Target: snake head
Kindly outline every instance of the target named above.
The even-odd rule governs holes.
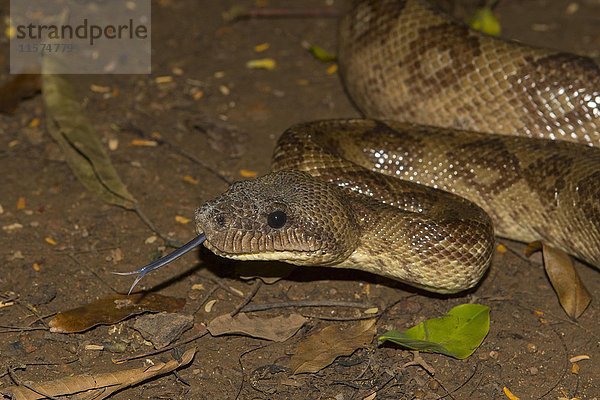
[[[206,203],[196,211],[195,220],[198,231],[206,235],[205,246],[217,255],[238,260],[278,260],[298,265],[333,265],[346,259],[356,248],[359,236],[357,223],[353,212],[342,200],[343,193],[336,187],[317,180],[305,172],[295,171],[279,171],[253,180],[234,183],[225,193],[213,200]]]

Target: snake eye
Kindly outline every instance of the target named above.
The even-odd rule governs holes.
[[[278,210],[278,211],[271,212],[267,217],[267,222],[270,227],[276,229],[282,228],[285,224],[287,219],[287,215],[282,211]]]

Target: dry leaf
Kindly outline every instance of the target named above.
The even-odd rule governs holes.
[[[148,147],[156,147],[158,146],[158,142],[153,140],[141,139],[134,139],[129,143],[133,146]]]
[[[257,176],[257,172],[252,170],[244,169],[240,169],[239,173],[241,174],[239,175],[245,178],[254,178]]]
[[[336,325],[329,326],[316,333],[309,336],[301,342],[289,363],[294,374],[305,373],[312,373],[317,372],[329,365],[339,356],[348,355],[352,354],[357,349],[366,346],[371,342],[376,330],[375,323],[376,319],[362,320],[357,324],[348,328],[343,327]]]
[[[32,97],[41,91],[41,82],[39,74],[19,74],[17,75],[12,75],[9,80],[0,87],[0,113],[11,113],[15,111],[19,103],[24,99]]]
[[[181,309],[185,304],[185,300],[151,293],[141,293],[143,294],[125,295],[115,295],[100,299],[86,305],[57,314],[49,323],[51,332],[66,333],[71,333],[84,331],[97,325],[106,324],[113,324],[121,321],[131,316],[147,312],[175,312]]]
[[[293,314],[269,318],[249,318],[244,312],[232,317],[228,313],[217,317],[208,324],[207,328],[213,337],[228,334],[237,334],[275,341],[282,342],[290,338],[306,323],[307,319],[298,314]]]
[[[170,83],[174,80],[172,76],[160,76],[155,78],[155,82],[158,84],[161,84]]]
[[[246,62],[246,68],[253,69],[257,69],[274,70],[276,67],[276,62],[274,59],[270,58],[266,58],[262,59],[258,59],[250,60]]]
[[[258,53],[263,52],[269,49],[270,48],[270,44],[265,42],[254,46],[254,51]]]
[[[511,400],[520,400],[520,398],[514,395],[507,387],[503,387],[503,392],[508,399]]]
[[[588,355],[577,355],[579,356],[574,356],[569,359],[569,362],[574,363],[576,363],[583,360],[589,360],[590,358],[590,356]]]
[[[194,178],[193,177],[189,175],[185,175],[183,178],[183,181],[190,184],[195,185],[199,184],[199,180]]]
[[[217,301],[218,300],[215,299],[211,300],[206,303],[204,308],[205,312],[209,313],[211,312],[214,305]]]
[[[560,250],[547,245],[543,243],[543,250],[544,266],[550,281],[559,299],[561,305],[569,317],[576,319],[583,313],[590,303],[592,298],[589,292],[585,287],[578,274],[569,255]]]
[[[175,221],[181,224],[187,224],[192,221],[190,220],[192,219],[178,215],[175,216]]]
[[[16,204],[16,208],[19,210],[25,209],[26,207],[26,198],[21,196],[22,197],[19,197]]]
[[[52,137],[59,145],[70,167],[80,182],[89,190],[99,196],[103,201],[129,209],[134,209],[136,205],[136,200],[129,192],[114,168],[93,126],[86,116],[81,106],[81,101],[77,99],[70,84],[63,75],[56,75],[49,73],[44,73],[42,80],[43,96],[46,110],[47,128]],[[44,69],[52,70],[52,61],[44,58]]]
[[[179,360],[172,359],[166,362],[157,362],[151,367],[144,367],[98,374],[83,374],[40,383],[30,383],[31,388],[50,396],[62,396],[76,394],[81,395],[85,393],[86,397],[98,400],[104,399],[116,392],[128,387],[158,376],[164,375],[190,363],[194,357],[196,349],[192,348],[186,351]],[[48,398],[23,386],[10,386],[0,390],[1,395],[17,400],[35,400]]]
[[[90,84],[90,89],[92,92],[104,94],[104,93],[108,93],[111,91],[111,87],[107,86],[103,86],[94,84]]]

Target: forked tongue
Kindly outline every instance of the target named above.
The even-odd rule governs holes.
[[[202,244],[206,240],[206,235],[202,233],[187,243],[161,258],[137,270],[126,272],[112,272],[113,274],[126,276],[127,275],[137,275],[128,293],[130,294],[138,283],[142,280],[145,275],[168,264]]]

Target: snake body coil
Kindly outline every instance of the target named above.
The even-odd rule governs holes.
[[[485,273],[493,252],[494,234],[522,241],[542,240],[600,268],[600,90],[600,69],[591,59],[531,47],[478,34],[418,0],[375,0],[358,2],[341,22],[339,59],[346,88],[361,111],[368,117],[385,120],[334,120],[298,124],[284,132],[274,153],[273,173],[252,181],[235,183],[226,193],[202,206],[196,213],[196,227],[207,236],[205,245],[218,255],[238,259],[277,259],[300,265],[318,265],[354,268],[388,276],[434,292],[451,293],[473,287]],[[578,144],[539,138],[569,140]]]

